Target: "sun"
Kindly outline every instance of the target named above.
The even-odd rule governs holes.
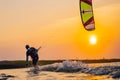
[[[89,41],[91,45],[95,45],[97,43],[97,39],[95,35],[91,35],[89,39]]]

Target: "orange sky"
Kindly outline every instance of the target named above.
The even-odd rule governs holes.
[[[120,15],[120,0],[107,0],[103,1],[99,0],[93,0],[94,15],[96,26],[96,30],[91,32],[86,31],[83,27],[82,25],[80,16],[79,11],[79,0],[35,0],[37,1],[29,0],[25,0],[27,1],[21,0],[13,0],[11,1],[7,0],[3,0],[1,1],[0,2],[0,37],[1,35],[0,44],[0,60],[21,60],[25,59],[25,47],[24,49],[25,44],[29,44],[32,46],[37,47],[42,46],[42,48],[39,52],[40,59],[90,59],[109,58],[119,58],[120,54],[120,49],[119,51],[120,43],[120,36],[119,38],[120,33],[120,29],[119,24],[120,18],[119,13]],[[97,38],[97,42],[94,46],[89,43],[89,37],[94,34]]]

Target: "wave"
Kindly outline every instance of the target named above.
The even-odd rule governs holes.
[[[62,72],[77,72],[90,74],[95,75],[108,75],[113,78],[120,78],[120,66],[118,65],[108,64],[104,65],[106,64],[98,66],[94,67],[96,66],[91,66],[88,64],[84,63],[80,61],[64,61],[61,63],[57,63],[41,66],[40,69],[42,71],[47,71]]]
[[[84,69],[88,68],[88,65],[83,63],[80,61],[64,61],[61,63],[56,63],[48,65],[41,66],[40,69],[40,70],[45,71],[49,71],[62,72],[77,72]]]

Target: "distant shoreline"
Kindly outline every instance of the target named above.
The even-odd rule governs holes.
[[[31,65],[31,60],[29,63],[30,65],[28,66],[26,66],[26,62],[22,60],[17,60],[15,61],[0,61],[0,69],[10,69],[21,68],[30,67]],[[84,63],[105,63],[116,62],[120,62],[120,59],[100,59],[86,60],[88,59],[84,60],[78,60],[72,59],[70,60],[81,61]],[[66,61],[64,60],[41,60],[37,63],[40,65],[44,65],[51,64],[58,62],[58,63],[61,62]]]

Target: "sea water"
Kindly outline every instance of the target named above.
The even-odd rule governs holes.
[[[35,72],[30,72],[31,68],[14,69],[12,69],[0,70],[0,80],[120,80],[120,62],[108,63],[89,64],[86,64],[79,61],[64,61],[61,63],[56,63],[42,66],[38,67],[40,68],[39,71]]]

